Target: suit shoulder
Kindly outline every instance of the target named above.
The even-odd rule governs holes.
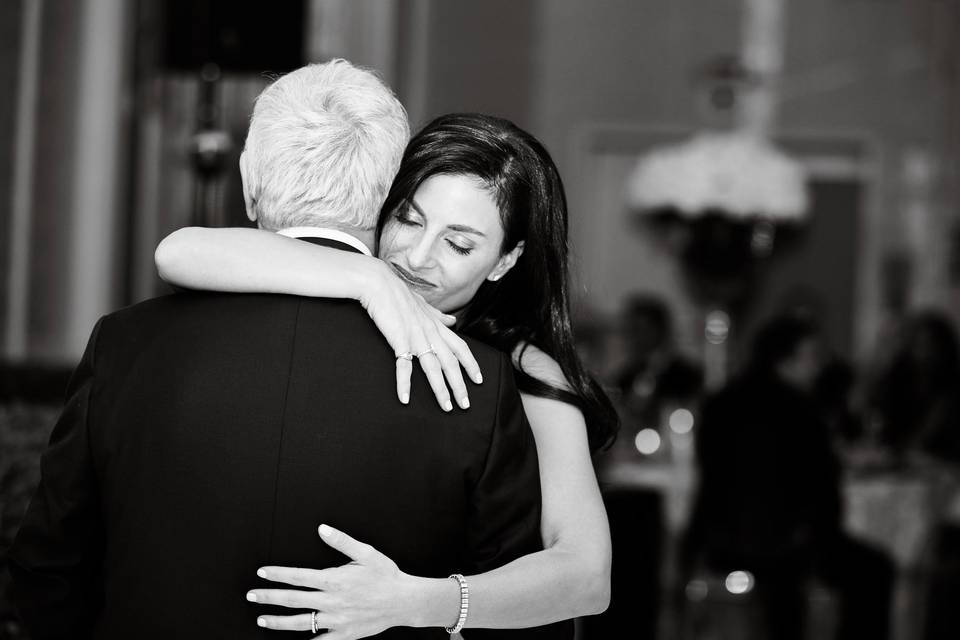
[[[510,368],[509,355],[477,339],[462,335],[460,337],[465,341],[481,368],[485,379],[489,377],[486,370],[492,367],[503,367]]]
[[[305,299],[289,295],[271,294],[204,292],[187,291],[153,298],[110,313],[100,319],[97,340],[97,353],[115,353],[125,359],[134,355],[126,352],[146,345],[230,343],[236,345],[263,341],[265,334],[290,334],[296,330],[299,313]],[[317,301],[311,302],[324,307],[325,311],[321,316],[337,317],[347,313],[351,319],[364,315],[361,307],[354,303],[355,309],[347,309],[349,301]]]
[[[300,305],[306,303],[315,307],[322,307],[326,313],[345,313],[352,316],[365,315],[361,306],[354,301],[307,298],[283,294],[192,291],[178,292],[149,299],[118,310],[106,315],[101,319],[104,326],[115,330],[122,327],[145,329],[157,324],[179,323],[186,322],[202,324],[205,319],[211,322],[220,322],[227,317],[234,322],[257,321],[273,313],[297,310]]]

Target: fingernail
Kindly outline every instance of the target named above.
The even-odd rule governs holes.
[[[248,592],[246,595],[247,600],[251,602],[257,602],[257,597],[255,593],[253,592]]]
[[[469,409],[470,405],[470,403],[468,397],[464,396],[461,400],[460,402],[460,406],[464,409]]]
[[[266,620],[263,618],[258,618],[257,621],[258,626],[262,627],[266,627]]]
[[[327,525],[324,524],[320,525],[318,530],[320,535],[324,537],[329,537],[332,533],[332,529]]]
[[[446,412],[452,411],[452,404],[449,400],[445,400],[442,406],[442,407]]]
[[[475,376],[474,379],[477,384],[482,384],[483,380],[482,374],[478,372]]]
[[[262,578],[266,578],[267,576],[266,571],[263,569],[258,569],[256,573],[257,573],[258,576]]]
[[[409,400],[409,394],[407,393],[402,393],[400,397],[401,403],[406,404],[408,404]]]

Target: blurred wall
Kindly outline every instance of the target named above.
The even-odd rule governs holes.
[[[544,140],[565,177],[572,210],[571,240],[581,269],[582,306],[612,313],[624,293],[636,289],[650,289],[689,307],[676,310],[690,322],[685,335],[695,341],[694,312],[673,289],[681,285],[674,274],[653,273],[640,239],[625,255],[597,254],[610,248],[589,241],[598,226],[623,224],[597,215],[621,216],[625,210],[595,211],[599,198],[616,199],[620,194],[598,194],[596,172],[603,169],[584,150],[597,130],[604,136],[619,128],[633,132],[691,132],[698,124],[692,78],[696,69],[715,55],[739,51],[741,4],[740,0],[606,0],[598,3],[575,0],[532,0],[528,2],[458,3],[432,1],[429,35],[430,62],[425,103],[427,116],[462,108],[485,110],[511,117]],[[845,249],[855,254],[855,275],[849,295],[855,302],[855,316],[849,319],[857,353],[868,347],[883,318],[879,279],[880,263],[892,252],[905,251],[915,257],[914,303],[947,305],[951,295],[946,238],[956,194],[949,190],[949,167],[956,145],[956,114],[951,112],[951,83],[956,84],[956,49],[950,46],[957,9],[935,0],[877,2],[822,0],[788,3],[785,77],[778,132],[796,138],[810,137],[823,146],[856,149],[831,161],[861,163],[852,170],[865,185],[861,211],[851,212],[858,230],[857,245]],[[613,260],[619,265],[613,273],[592,267]],[[493,40],[487,37],[498,24],[504,35]],[[823,260],[844,260],[847,256],[822,255]],[[661,271],[672,268],[660,260]]]
[[[5,194],[3,225],[6,232],[16,235],[6,242],[4,354],[9,358],[68,362],[79,357],[96,317],[120,304],[118,281],[124,279],[121,243],[123,220],[120,214],[128,180],[123,168],[131,75],[129,5],[122,0],[38,0],[19,4],[20,14],[10,16],[19,36],[10,40],[17,45],[16,90],[6,95],[2,114],[12,108],[16,124],[12,136],[2,135],[4,152],[13,154],[13,167],[3,174],[14,181]],[[4,11],[15,12],[5,3]]]
[[[399,85],[400,95],[405,102],[423,106],[411,112],[413,128],[418,128],[437,115],[461,111],[481,112],[508,117],[524,127],[534,127],[533,103],[538,93],[537,74],[538,33],[541,8],[536,1],[488,0],[484,2],[447,2],[432,0],[424,8],[422,1],[414,0],[403,7],[412,13],[419,3],[421,25],[407,24],[406,45],[414,48],[417,40],[427,36],[426,50],[421,53],[424,79],[421,87]]]
[[[855,350],[862,351],[869,343],[881,317],[877,278],[883,252],[903,244],[905,236],[902,203],[904,157],[916,152],[935,163],[946,154],[938,144],[948,125],[944,102],[946,78],[938,76],[937,43],[930,32],[936,23],[936,3],[928,2],[838,2],[834,0],[809,0],[788,3],[785,73],[779,132],[808,132],[819,137],[855,138],[876,148],[875,191],[860,213],[859,247],[846,247],[857,254],[857,277],[849,296],[855,299]],[[590,167],[578,153],[577,136],[596,123],[691,127],[696,125],[691,71],[714,54],[739,50],[740,2],[731,0],[707,3],[657,0],[592,3],[562,0],[540,4],[542,32],[538,60],[537,126],[558,157],[576,211],[572,237],[576,247],[599,221],[591,218]],[[916,257],[936,257],[941,269],[935,274],[922,274],[914,284],[921,302],[941,302],[945,295],[943,245],[929,246],[945,236],[935,227],[947,218],[947,203],[937,200],[932,184],[926,202],[919,203],[930,219]],[[639,258],[619,273],[624,282],[597,282],[586,269],[586,304],[610,310],[612,301],[590,294],[601,287],[616,294],[630,288],[644,288],[650,265]],[[581,253],[580,261],[587,266],[611,257]],[[822,260],[842,262],[847,256],[826,253]]]

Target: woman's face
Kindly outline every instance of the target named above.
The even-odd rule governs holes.
[[[479,179],[465,175],[435,175],[424,180],[410,201],[401,204],[384,225],[379,244],[379,257],[390,265],[400,278],[429,303],[444,312],[451,313],[464,307],[472,298],[485,280],[498,280],[514,265],[522,250],[522,244],[505,254],[500,254],[504,236],[499,210],[492,195]]]

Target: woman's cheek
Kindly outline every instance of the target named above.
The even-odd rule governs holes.
[[[385,226],[381,235],[380,244],[380,253],[381,257],[384,257],[395,251],[398,244],[398,231],[395,224],[389,224]]]

